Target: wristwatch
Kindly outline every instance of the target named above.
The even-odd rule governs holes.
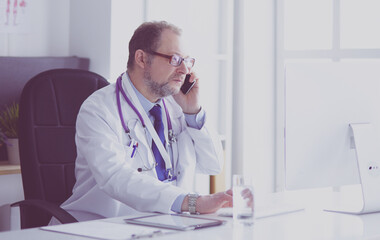
[[[189,213],[192,214],[198,214],[200,213],[196,211],[197,198],[198,200],[199,195],[195,193],[191,193],[187,195],[188,197],[188,203]]]

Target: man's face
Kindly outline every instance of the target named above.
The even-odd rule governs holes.
[[[157,97],[160,98],[178,93],[184,81],[185,75],[189,72],[190,68],[189,70],[182,61],[181,65],[176,67],[170,64],[167,58],[155,55],[151,55],[152,60],[150,65],[148,65],[144,73],[144,81],[149,89],[149,91]],[[168,29],[162,32],[160,44],[156,52],[167,55],[177,54],[182,57],[188,57],[182,53],[182,49],[180,45],[180,37]]]

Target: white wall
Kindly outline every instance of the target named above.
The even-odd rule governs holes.
[[[20,229],[20,222],[19,220],[20,218],[18,207],[10,208],[10,204],[20,201],[24,199],[21,174],[10,174],[6,175],[0,175],[0,231],[4,231],[15,230]]]
[[[121,73],[125,71],[129,54],[128,47],[129,41],[133,34],[135,29],[144,21],[144,9],[143,1],[127,0],[112,0],[111,13],[111,24],[110,57],[111,61],[110,68],[110,82],[116,81],[116,79]]]
[[[109,78],[110,70],[110,47],[111,1],[98,1],[94,2],[93,0],[72,0],[70,8],[70,44],[69,51],[71,55],[76,55],[82,57],[90,58],[90,70],[99,74],[106,78]]]
[[[245,17],[246,22],[245,27],[245,58],[244,105],[244,141],[244,173],[254,175],[255,192],[257,193],[274,191],[275,145],[275,77],[274,73],[275,65],[275,25],[274,23],[275,1],[261,0],[252,1],[245,0]]]
[[[32,13],[32,17],[30,20],[30,28],[28,32],[18,33],[0,33],[0,56],[67,56],[69,53],[69,10],[70,0],[34,0],[28,2],[29,9]]]
[[[125,0],[99,1],[87,0],[72,0],[70,10],[70,55],[75,55],[90,58],[90,70],[99,74],[106,78],[113,83],[119,75],[126,70],[126,65],[128,57],[128,43],[134,31],[143,21],[143,1]]]
[[[21,174],[10,174],[6,175],[0,175],[0,206],[5,205],[3,204],[8,204],[23,200],[24,198],[23,190],[22,185],[22,181]]]
[[[95,72],[111,80],[116,77],[116,72],[120,72],[125,70],[128,53],[128,44],[130,36],[132,36],[134,30],[143,20],[143,1],[125,0],[100,1],[86,0],[34,0],[27,2],[31,12],[30,28],[27,32],[17,33],[0,33],[0,56],[70,56],[75,55],[79,57],[85,57],[90,58],[90,70]],[[117,21],[122,23],[111,29],[111,23]]]

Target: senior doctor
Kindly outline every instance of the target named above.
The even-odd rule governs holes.
[[[116,82],[93,93],[82,105],[77,118],[76,133],[77,156],[75,169],[76,181],[72,196],[61,205],[79,221],[129,215],[139,212],[154,212],[171,213],[175,212],[212,213],[223,207],[232,207],[232,191],[200,196],[192,191],[195,173],[218,174],[222,168],[223,158],[220,140],[212,135],[207,127],[206,114],[199,101],[199,92],[200,80],[195,73],[190,71],[196,61],[185,53],[181,45],[181,30],[175,26],[163,21],[144,23],[136,29],[129,43],[129,58],[126,72],[121,75]],[[190,82],[195,82],[194,86],[186,96],[180,90],[186,75],[191,73]]]

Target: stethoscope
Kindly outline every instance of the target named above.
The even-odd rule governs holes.
[[[116,89],[117,103],[118,111],[122,126],[131,141],[132,139],[130,135],[130,130],[125,122],[122,112],[122,110],[120,100],[120,93],[121,93],[128,104],[136,114],[138,117],[144,129],[146,129],[145,121],[144,120],[141,114],[132,102],[128,97],[124,90],[122,86],[122,76],[120,76],[117,80],[116,85]],[[174,135],[171,121],[165,102],[163,98],[162,100],[163,104],[167,121],[168,129],[169,145],[171,145],[176,142],[176,138]],[[144,167],[136,169],[140,172],[145,171],[150,171],[154,169],[158,165],[155,159],[154,158],[154,163],[150,166],[145,166],[144,162],[142,166]],[[166,173],[169,181],[173,181],[177,178],[172,174],[172,168],[170,168],[172,167],[166,168]],[[165,161],[166,165],[169,165],[166,163]]]

